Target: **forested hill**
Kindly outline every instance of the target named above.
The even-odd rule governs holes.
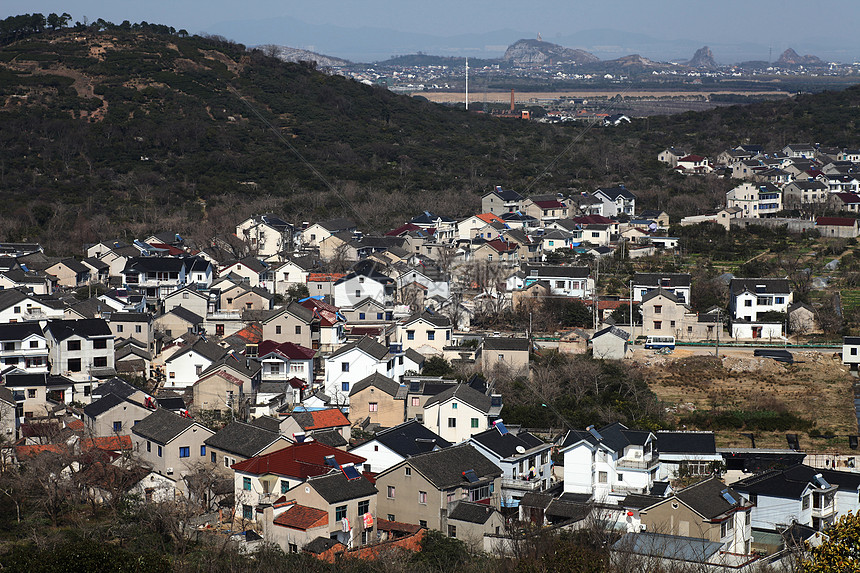
[[[707,155],[744,140],[765,144],[807,141],[857,146],[858,89],[805,97],[790,101],[644,121],[619,129],[593,129],[577,140],[584,126],[550,126],[463,112],[322,73],[302,64],[289,64],[225,40],[168,33],[153,25],[146,29],[102,25],[40,32],[0,48],[0,240],[41,240],[54,247],[77,252],[81,243],[102,237],[169,229],[204,237],[224,231],[249,212],[276,211],[294,221],[344,214],[357,217],[365,228],[382,228],[429,208],[455,217],[477,209],[480,194],[495,185],[535,192],[557,192],[621,182],[640,193],[643,200],[670,208],[670,199],[708,191],[717,197],[712,184],[675,178],[652,164],[659,148],[673,143]],[[289,150],[285,139],[337,190],[333,193]],[[283,137],[282,141],[254,112],[249,104]]]

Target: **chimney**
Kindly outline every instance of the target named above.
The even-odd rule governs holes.
[[[515,110],[515,90],[511,89],[510,110],[512,114]]]

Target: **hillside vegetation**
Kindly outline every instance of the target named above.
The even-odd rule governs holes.
[[[42,31],[0,47],[0,240],[41,240],[58,251],[77,251],[83,241],[168,228],[205,240],[250,212],[272,209],[295,221],[346,214],[357,218],[364,229],[384,228],[427,208],[456,217],[477,210],[480,194],[495,184],[535,193],[584,190],[621,181],[640,195],[642,206],[659,206],[677,215],[710,208],[721,200],[729,182],[675,177],[655,161],[657,151],[670,144],[708,155],[745,140],[772,146],[800,140],[856,147],[859,89],[801,97],[788,101],[718,109],[711,112],[639,121],[620,129],[586,129],[583,125],[553,126],[489,117],[429,103],[319,72],[308,65],[286,63],[223,39],[190,36],[163,26],[113,25],[99,25]],[[332,185],[330,189],[290,151],[287,141]]]

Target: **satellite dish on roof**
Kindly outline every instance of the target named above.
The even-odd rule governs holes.
[[[527,451],[526,450],[523,446],[519,445],[515,447],[517,448],[516,449],[517,453],[522,454],[523,454]]]

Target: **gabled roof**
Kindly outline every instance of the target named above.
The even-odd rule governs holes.
[[[388,348],[369,337],[365,336],[357,341],[344,345],[328,357],[333,359],[343,355],[348,352],[354,349],[358,349],[379,361],[385,359],[389,352]]]
[[[814,479],[817,474],[821,474],[824,479],[830,484],[838,487],[840,491],[857,492],[860,487],[860,474],[857,473],[815,468],[801,464],[797,464],[787,468],[770,470],[741,480],[732,484],[733,488],[743,493],[793,499],[799,499],[801,494]]]
[[[84,415],[94,419],[115,407],[122,404],[127,403],[143,409],[143,406],[134,402],[129,401],[127,398],[119,396],[115,394],[109,393],[87,405],[83,409]]]
[[[603,336],[611,334],[625,341],[629,340],[630,336],[628,332],[614,326],[610,326],[598,331],[593,334],[591,340],[593,340]]]
[[[525,264],[522,269],[527,278],[531,276],[536,276],[542,278],[564,277],[567,278],[578,278],[580,279],[589,277],[590,273],[590,269],[586,266],[550,265],[531,265]]]
[[[461,521],[478,524],[485,524],[497,510],[491,506],[463,500],[460,500],[448,514],[448,520]]]
[[[436,447],[443,448],[451,447],[451,443],[445,440],[416,420],[411,420],[397,426],[378,432],[374,439],[402,457],[408,457],[434,450]]]
[[[502,186],[496,186],[493,190],[489,191],[482,196],[485,197],[491,194],[498,196],[501,199],[506,202],[512,202],[521,201],[525,198],[516,191],[502,189]]]
[[[424,311],[415,314],[403,320],[402,325],[404,327],[419,320],[423,320],[437,327],[443,328],[452,326],[449,318],[443,315],[424,310]]]
[[[530,349],[530,342],[528,338],[489,337],[485,337],[482,342],[483,350],[502,351],[521,351],[528,352]]]
[[[611,547],[613,551],[627,552],[636,555],[649,556],[693,563],[706,563],[724,547],[721,543],[692,537],[684,537],[648,532],[626,534]]]
[[[350,219],[342,218],[337,218],[319,222],[317,224],[331,233],[347,230],[352,230],[356,228],[355,222]]]
[[[295,504],[274,519],[274,524],[303,531],[314,528],[328,525],[328,511],[323,510],[297,504]]]
[[[304,430],[315,430],[329,428],[336,428],[350,425],[349,421],[343,413],[339,409],[333,408],[329,409],[305,412],[294,412],[291,416],[299,425]]]
[[[196,423],[192,419],[181,416],[163,408],[159,408],[132,427],[132,432],[142,437],[163,445],[166,444],[178,436]]]
[[[72,258],[67,258],[59,261],[50,267],[48,267],[49,269],[54,266],[59,265],[64,265],[70,270],[77,274],[90,272],[90,268],[86,266],[82,263]]]
[[[367,459],[315,441],[294,444],[272,453],[251,458],[247,460],[233,464],[232,468],[236,471],[258,475],[273,474],[301,479],[328,473],[333,468],[324,461],[327,456],[334,456],[335,460],[341,465],[349,463],[358,464],[363,464]]]
[[[61,341],[76,335],[84,338],[99,337],[112,337],[113,335],[106,321],[100,318],[91,318],[93,319],[70,320],[50,320],[45,327],[53,336],[56,340]]]
[[[348,395],[353,396],[366,389],[372,386],[393,397],[397,396],[400,389],[401,385],[392,379],[377,372],[374,373],[354,384]]]
[[[708,454],[716,454],[715,440],[713,432],[679,431],[661,431],[656,433],[658,449],[662,453]]]
[[[20,341],[32,336],[36,336],[44,338],[42,331],[37,322],[23,322],[19,323],[6,323],[0,324],[0,341]]]
[[[673,292],[665,290],[661,287],[659,287],[654,289],[650,290],[644,295],[642,297],[642,302],[643,304],[649,301],[654,298],[661,296],[677,304],[682,302],[680,300]]]
[[[305,484],[314,488],[325,501],[331,504],[375,495],[379,492],[374,485],[363,476],[355,479],[348,479],[342,471],[335,470],[328,474],[309,478]]]
[[[273,432],[257,426],[235,420],[204,441],[206,445],[244,457],[249,458],[255,455],[278,439],[281,435],[277,432]]]
[[[168,358],[165,362],[172,362],[180,357],[193,351],[195,353],[213,362],[220,360],[227,354],[227,350],[215,343],[200,338],[192,344],[185,346]]]
[[[204,323],[204,318],[189,310],[181,306],[177,306],[164,315],[171,314],[191,324],[196,325]]]
[[[593,433],[587,430],[570,430],[562,442],[561,448],[565,448],[574,444],[585,441],[592,445],[602,444],[615,452],[622,453],[627,446],[634,445],[644,445],[652,434],[650,432],[641,430],[632,430],[617,422],[612,424],[605,426],[597,431],[601,438],[599,441]]]
[[[264,340],[258,344],[258,352],[259,360],[273,353],[283,357],[289,360],[312,360],[316,354],[316,351],[290,342],[284,342],[280,343],[270,340]]]
[[[744,507],[743,498],[731,488],[728,487],[716,477],[712,477],[685,488],[675,493],[675,497],[681,500],[692,509],[707,519],[713,519]],[[731,503],[723,494],[725,491],[736,503]]]
[[[858,220],[854,218],[832,217],[817,217],[815,221],[816,226],[828,226],[851,227],[856,227],[858,224]]]
[[[498,456],[502,459],[516,457],[523,455],[530,450],[544,446],[549,449],[550,446],[529,432],[523,431],[516,434],[509,431],[503,435],[496,428],[492,428],[478,434],[474,435],[470,438]],[[518,448],[522,448],[522,452],[518,452]]]
[[[463,474],[472,469],[480,481],[491,479],[499,476],[503,473],[500,468],[481,454],[471,444],[465,443],[459,445],[421,454],[416,455],[403,462],[412,466],[439,490],[449,489],[453,487],[467,485],[469,482]],[[390,471],[391,469],[381,472],[380,476]]]
[[[456,384],[451,387],[430,398],[425,404],[425,409],[435,404],[440,404],[452,399],[463,402],[484,413],[489,413],[492,405],[492,401],[490,397],[475,390],[467,384]]]
[[[111,378],[111,379],[101,384],[91,392],[93,399],[110,394],[114,394],[122,398],[127,398],[139,390],[127,382],[119,378]]]
[[[737,295],[746,292],[757,294],[787,294],[792,292],[787,278],[733,278],[730,282],[730,291],[732,295]]]
[[[687,273],[635,273],[633,280],[634,286],[665,287],[687,287],[691,286],[691,275]]]
[[[594,195],[601,194],[614,201],[621,197],[628,200],[635,199],[635,195],[628,190],[623,186],[617,186],[613,187],[599,188],[594,192]]]

